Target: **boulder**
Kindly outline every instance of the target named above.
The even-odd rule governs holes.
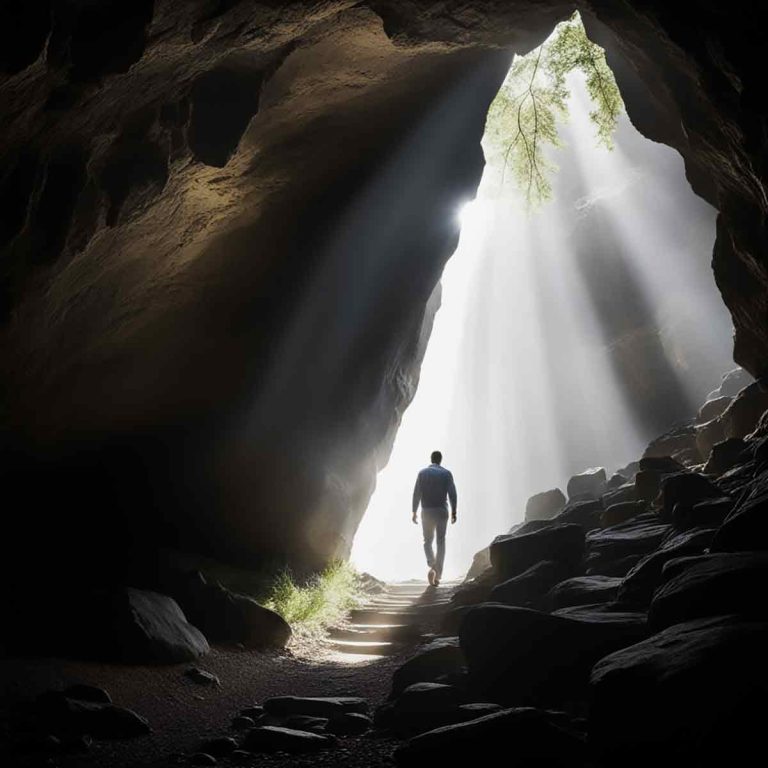
[[[506,704],[550,704],[574,700],[583,695],[591,667],[598,659],[614,650],[637,642],[647,636],[645,617],[623,614],[593,614],[588,618],[575,618],[555,616],[524,608],[487,604],[468,610],[459,630],[461,646],[465,653],[473,693],[489,700]]]
[[[510,578],[522,573],[530,567],[543,560],[553,560],[577,569],[583,560],[584,550],[584,531],[581,526],[572,524],[551,526],[529,534],[518,534],[497,537],[491,544],[491,560],[496,573],[503,578]]]
[[[679,462],[671,456],[645,456],[639,462],[639,471],[654,471],[663,474],[674,474],[684,471],[685,467]]]
[[[669,525],[660,523],[654,514],[645,514],[613,527],[590,532],[586,538],[588,557],[587,564],[589,569],[609,576],[598,569],[632,556],[644,556],[657,548],[672,529]]]
[[[741,390],[720,418],[724,431],[724,438],[744,437],[755,430],[761,417],[768,407],[768,392],[761,383],[756,381]]]
[[[727,497],[716,497],[692,504],[686,503],[676,503],[672,512],[672,524],[676,530],[683,531],[693,528],[713,528],[721,525],[733,509],[734,501]]]
[[[555,519],[555,524],[574,524],[581,525],[586,532],[600,526],[599,520],[603,509],[603,503],[601,499],[596,500],[592,500],[569,503],[561,513]]]
[[[721,416],[726,409],[732,403],[732,396],[718,396],[706,401],[698,411],[696,417],[697,424],[703,424]]]
[[[426,765],[458,766],[475,764],[481,756],[514,754],[514,764],[522,766],[550,766],[554,768],[581,768],[587,764],[587,754],[584,737],[566,715],[530,708],[503,710],[459,724],[442,727],[415,737],[395,752],[395,763],[404,768],[420,768]]]
[[[579,605],[591,605],[610,602],[616,599],[620,585],[623,581],[622,577],[610,577],[597,575],[572,578],[559,583],[552,588],[548,596],[549,603],[552,610]]]
[[[666,476],[661,482],[660,499],[661,504],[660,517],[663,522],[671,523],[673,518],[673,511],[676,504],[693,505],[703,500],[722,497],[722,491],[704,475],[696,473],[683,472]]]
[[[633,461],[628,464],[624,467],[618,469],[616,473],[625,477],[629,482],[633,481],[636,474],[639,470],[639,461]]]
[[[197,572],[189,577],[179,589],[178,595],[194,623],[201,627],[211,640],[228,643],[238,643],[250,648],[283,648],[291,637],[291,627],[279,614],[261,605],[253,598],[232,592],[221,585],[209,583],[201,573]]]
[[[606,484],[606,492],[609,492],[618,489],[618,488],[627,484],[627,478],[621,474],[615,472],[608,480]]]
[[[458,637],[446,637],[436,639],[421,647],[416,654],[399,667],[393,674],[391,698],[395,697],[412,684],[420,682],[431,682],[444,675],[463,670],[465,665],[464,655],[460,647]]]
[[[547,594],[552,587],[559,582],[570,577],[573,572],[569,564],[548,560],[532,566],[522,573],[495,586],[490,593],[490,601],[511,605],[545,608]]]
[[[695,463],[700,460],[700,453],[697,446],[695,425],[691,422],[676,426],[663,435],[657,438],[650,443],[643,454],[643,458],[672,458],[683,464]]]
[[[607,559],[602,555],[597,553],[589,555],[586,561],[585,576],[592,576],[617,577],[625,577],[634,566],[643,558],[642,554],[626,555],[613,560]]]
[[[414,684],[403,690],[393,703],[384,707],[381,712],[377,712],[377,724],[391,731],[401,737],[407,737],[417,733],[422,733],[444,725],[461,721],[467,718],[459,713],[459,707],[466,703],[466,696],[463,690],[451,685],[429,682]]]
[[[743,438],[737,437],[733,437],[717,443],[713,446],[704,469],[704,473],[711,474],[720,475],[737,465],[745,459],[745,450],[747,446]]]
[[[734,397],[745,388],[754,382],[753,376],[742,368],[736,368],[726,373],[723,377],[720,386],[716,391],[718,396]]]
[[[219,738],[208,739],[202,742],[198,752],[210,755],[216,758],[220,758],[225,757],[237,749],[238,745],[236,739],[229,737],[217,737]]]
[[[318,733],[324,733],[329,722],[329,718],[306,715],[292,715],[283,719],[279,724],[286,728],[311,732]]]
[[[754,550],[763,551],[768,550],[768,475],[764,474],[756,481],[746,497],[737,504],[718,530],[712,543],[712,551],[737,551]]]
[[[338,714],[352,712],[367,714],[369,706],[367,700],[357,697],[303,697],[286,695],[268,698],[263,703],[264,710],[267,714],[278,717],[287,717],[293,715],[307,715],[317,717],[331,717]]]
[[[607,505],[600,517],[601,527],[608,528],[623,523],[647,511],[647,503],[640,501],[625,501],[623,502]]]
[[[298,754],[317,751],[329,748],[335,745],[335,740],[327,736],[278,726],[259,726],[248,731],[241,745],[241,749],[247,752],[254,753],[286,752],[294,754]]]
[[[696,441],[699,452],[702,457],[708,457],[714,445],[726,439],[725,429],[721,418],[716,418],[697,427],[696,434]]]
[[[464,582],[457,586],[450,598],[451,603],[456,606],[476,604],[487,600],[493,587],[499,582],[499,576],[493,567],[489,567],[484,572],[470,580]]]
[[[639,470],[634,479],[635,489],[635,496],[637,500],[649,502],[653,502],[658,495],[661,485],[661,481],[665,474],[657,470]]]
[[[36,710],[48,730],[55,733],[86,734],[98,739],[121,739],[142,736],[152,732],[146,719],[131,710],[107,703],[69,699],[62,692],[50,691],[38,697],[36,704]]]
[[[490,552],[489,547],[484,547],[475,554],[471,565],[465,577],[465,580],[470,580],[479,576],[491,566],[490,557]]]
[[[764,621],[768,620],[768,606],[761,588],[768,580],[768,553],[745,552],[741,553],[717,553],[704,556],[667,580],[655,592],[649,612],[649,625],[657,631],[672,625],[700,618],[723,615],[729,615]]]
[[[559,513],[566,506],[566,498],[559,488],[558,488],[536,494],[528,499],[526,504],[525,517],[525,521],[538,520],[549,520]]]
[[[607,491],[601,498],[603,508],[616,504],[628,502],[635,502],[637,499],[636,487],[634,483],[626,483],[612,490]]]
[[[672,536],[663,543],[660,548],[642,558],[627,574],[619,588],[617,600],[621,605],[645,607],[649,605],[655,590],[661,583],[663,566],[668,562],[683,556],[701,554],[710,545],[715,533],[715,528],[691,530]]]
[[[607,479],[605,469],[601,467],[587,469],[582,473],[572,476],[568,482],[567,491],[569,499],[577,499],[581,500],[590,499],[597,499],[605,492]]]
[[[682,765],[700,766],[751,765],[764,748],[764,708],[768,693],[768,667],[765,663],[765,649],[768,642],[768,624],[761,622],[743,622],[731,616],[678,624],[635,645],[616,652],[602,659],[595,665],[591,676],[592,702],[589,719],[589,738],[599,764],[639,768],[658,763],[660,755],[683,757]]]
[[[373,726],[373,722],[371,718],[360,713],[351,712],[335,715],[329,719],[326,728],[327,732],[341,736],[360,735],[369,731]]]

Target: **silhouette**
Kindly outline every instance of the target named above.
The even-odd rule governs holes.
[[[431,464],[418,472],[413,494],[412,519],[414,524],[418,524],[417,513],[420,502],[422,509],[422,522],[424,549],[429,569],[427,578],[431,586],[438,586],[441,579],[445,556],[445,538],[449,513],[447,499],[451,502],[451,523],[457,523],[457,494],[452,473],[441,466],[442,454],[438,450],[431,453]],[[433,542],[436,537],[437,545],[436,555],[433,549]]]

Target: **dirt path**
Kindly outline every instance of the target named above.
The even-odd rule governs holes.
[[[15,761],[18,766],[56,765],[65,768],[92,766],[116,767],[185,764],[182,754],[193,754],[203,739],[234,734],[229,724],[240,710],[275,695],[324,696],[348,695],[365,697],[375,709],[388,695],[393,671],[412,655],[419,644],[429,638],[450,597],[453,584],[430,589],[418,584],[390,585],[384,593],[373,596],[363,608],[353,611],[343,625],[330,631],[329,637],[313,647],[268,654],[217,647],[196,666],[219,677],[220,686],[200,686],[182,674],[190,665],[163,667],[119,666],[52,659],[4,660],[0,664],[0,674],[6,682],[3,705],[15,699],[32,697],[45,690],[62,688],[73,683],[85,683],[107,688],[116,704],[133,709],[148,719],[153,730],[149,736],[123,741],[95,741],[87,754],[58,757],[52,764],[33,756]],[[241,765],[304,765],[367,766],[390,765],[394,741],[368,736],[344,738],[339,749],[302,757],[282,755],[255,756]]]

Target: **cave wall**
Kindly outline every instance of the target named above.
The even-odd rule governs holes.
[[[24,498],[23,533],[7,567],[32,559],[68,573],[118,572],[134,558],[146,559],[160,542],[247,563],[271,556],[311,567],[346,552],[402,413],[412,396],[438,295],[433,289],[459,235],[453,210],[473,194],[484,164],[479,148],[485,113],[514,52],[536,47],[574,7],[571,3],[246,2],[158,0],[132,3],[64,1],[3,5],[1,59],[0,277],[3,325],[2,460],[5,488]],[[735,359],[758,376],[768,360],[764,131],[757,20],[747,5],[703,3],[694,15],[658,2],[579,2],[589,34],[606,47],[634,124],[647,136],[680,151],[693,189],[721,211],[713,265],[718,285],[735,320]]]

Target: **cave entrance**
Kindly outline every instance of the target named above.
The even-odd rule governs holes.
[[[460,522],[449,530],[444,579],[464,576],[476,551],[523,519],[526,501],[533,493],[565,485],[570,476],[591,466],[605,466],[609,473],[640,457],[649,440],[692,414],[732,363],[731,320],[713,281],[710,265],[717,211],[692,193],[678,152],[644,138],[631,124],[619,100],[614,126],[606,126],[594,99],[596,82],[585,67],[568,70],[553,87],[566,89],[561,104],[519,104],[520,86],[547,75],[547,46],[563,45],[561,24],[543,46],[516,60],[489,113],[483,143],[487,163],[476,199],[457,210],[462,226],[459,245],[442,275],[442,300],[423,363],[418,390],[401,423],[388,464],[382,471],[353,545],[354,565],[387,580],[425,578],[419,529],[410,520],[411,495],[417,470],[429,463],[430,451],[440,449],[457,482]],[[570,21],[584,34],[579,18]]]

